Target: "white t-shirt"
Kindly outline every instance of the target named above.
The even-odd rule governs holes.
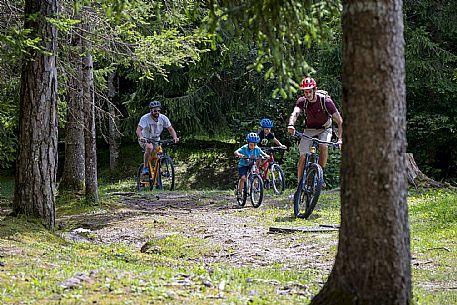
[[[144,138],[156,140],[160,140],[160,135],[164,128],[169,128],[171,125],[171,123],[167,116],[160,113],[157,122],[153,119],[151,113],[146,113],[148,114],[143,115],[140,120],[138,126],[142,127],[142,134]]]

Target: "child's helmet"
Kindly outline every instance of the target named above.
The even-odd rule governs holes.
[[[254,143],[258,143],[260,142],[260,138],[258,134],[257,133],[252,132],[248,134],[247,134],[246,138],[247,142]]]
[[[305,78],[304,78],[300,84],[300,89],[304,90],[308,89],[312,89],[317,88],[317,84],[315,80],[313,78],[307,77]]]
[[[260,126],[263,128],[271,128],[273,127],[273,123],[270,119],[266,118],[265,118],[260,121]]]
[[[154,100],[149,103],[149,108],[161,108],[161,102],[156,100]]]

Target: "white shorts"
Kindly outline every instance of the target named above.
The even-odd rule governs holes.
[[[332,128],[326,128],[328,129],[321,128],[323,129],[305,129],[303,133],[308,136],[313,137],[317,137],[319,140],[328,142],[331,141],[332,133]],[[303,155],[310,151],[310,147],[312,143],[313,142],[309,139],[305,138],[302,137],[299,143],[299,149],[300,155]]]

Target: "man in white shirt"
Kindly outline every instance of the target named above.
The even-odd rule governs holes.
[[[142,116],[137,127],[136,132],[138,139],[140,145],[144,151],[144,165],[143,174],[147,174],[149,170],[148,162],[152,154],[156,152],[158,147],[158,143],[146,143],[146,139],[150,140],[159,141],[160,139],[160,135],[165,127],[168,131],[176,144],[179,140],[176,133],[176,132],[172,126],[170,121],[167,116],[160,113],[161,109],[161,105],[160,101],[155,100],[149,103],[150,112]]]

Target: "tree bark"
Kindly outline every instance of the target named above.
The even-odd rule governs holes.
[[[118,167],[119,151],[119,147],[120,135],[118,129],[117,109],[115,108],[114,98],[116,94],[116,90],[114,84],[114,78],[115,74],[113,71],[108,77],[108,95],[109,103],[108,101],[109,115],[109,141],[110,163],[110,170],[114,170]]]
[[[99,198],[98,193],[97,170],[96,141],[95,109],[94,79],[93,74],[93,63],[91,51],[91,45],[88,39],[83,39],[83,50],[84,54],[83,61],[83,91],[85,110],[85,118],[86,126],[84,134],[85,142],[85,163],[86,185],[86,200],[93,202],[98,202]],[[84,26],[88,29],[87,21],[83,21],[85,22]]]
[[[416,188],[421,187],[435,187],[440,188],[444,186],[443,184],[436,181],[432,179],[427,176],[420,170],[415,161],[412,153],[407,153],[406,156],[407,170],[407,174],[408,182]]]
[[[22,67],[21,78],[18,156],[17,154],[15,186],[13,205],[13,213],[29,215],[40,218],[48,229],[55,230],[55,208],[57,157],[57,77],[56,60],[57,30],[52,24],[47,22],[44,17],[54,17],[57,12],[57,0],[42,1],[26,0],[24,13],[25,17],[24,28],[31,29],[30,38],[41,37],[40,45],[47,53],[29,48],[30,58],[25,59]],[[38,15],[33,18],[29,18],[33,15]]]
[[[409,304],[411,299],[411,262],[407,203],[406,199],[407,189],[405,156],[406,148],[406,120],[404,47],[402,1],[367,1],[345,0],[343,4],[343,92],[344,134],[342,154],[341,215],[341,224],[338,250],[334,266],[326,283],[318,295],[312,300],[311,304]]]
[[[80,55],[82,42],[79,35],[72,36],[72,47],[70,57],[74,67],[74,73],[70,73],[70,82],[68,99],[67,104],[67,121],[65,127],[65,157],[63,173],[61,180],[59,184],[59,189],[76,190],[83,190],[85,179],[85,165],[84,128],[83,93],[82,90],[82,60]]]

